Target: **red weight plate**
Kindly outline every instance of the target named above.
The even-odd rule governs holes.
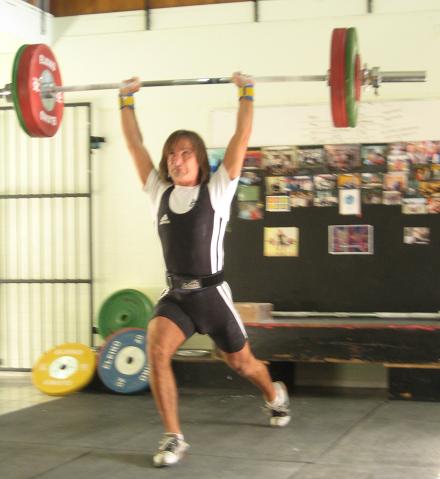
[[[361,64],[360,55],[358,54],[355,59],[355,98],[356,102],[359,102],[361,98],[362,81],[361,74]]]
[[[330,79],[331,107],[334,127],[348,127],[348,119],[346,110],[345,89],[345,52],[346,32],[346,28],[335,28],[332,33],[331,50]]]
[[[30,60],[37,45],[26,45],[17,65],[16,86],[17,95],[23,121],[25,124],[25,129],[29,136],[34,137],[43,137],[43,131],[40,129],[39,122],[36,122],[32,115],[30,103],[30,98],[28,86],[28,72]]]
[[[46,83],[61,87],[61,74],[57,63],[55,57],[49,47],[43,44],[35,44],[27,47],[22,54],[18,68],[17,81],[17,87],[21,112],[30,136],[39,137],[50,137],[55,135],[61,123],[64,105],[62,93],[57,93],[54,98],[44,98],[41,92],[41,85]]]

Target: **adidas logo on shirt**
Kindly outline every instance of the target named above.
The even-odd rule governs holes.
[[[160,218],[159,225],[167,224],[170,224],[170,221],[167,214],[165,214]]]

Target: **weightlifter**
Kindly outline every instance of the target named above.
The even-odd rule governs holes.
[[[126,142],[145,192],[148,196],[155,224],[161,241],[167,273],[168,288],[163,292],[148,326],[148,359],[151,373],[150,382],[155,401],[163,423],[165,432],[152,461],[157,468],[178,463],[190,445],[185,441],[179,422],[177,389],[171,363],[175,351],[194,333],[208,334],[222,352],[225,361],[235,371],[249,380],[261,390],[272,426],[285,426],[290,422],[289,398],[285,385],[280,382],[272,382],[267,367],[252,354],[243,324],[234,306],[230,289],[223,276],[223,240],[231,204],[238,182],[251,131],[253,118],[253,79],[235,72],[232,81],[238,87],[239,104],[236,128],[227,148],[223,162],[211,177],[206,147],[201,137],[195,132],[184,130],[174,131],[165,142],[159,167],[157,172],[146,148],[136,119],[134,107],[134,94],[141,87],[138,78],[131,78],[119,93],[122,127]]]

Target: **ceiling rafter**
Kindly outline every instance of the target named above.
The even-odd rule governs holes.
[[[146,10],[146,0],[76,0],[50,0],[49,10],[55,17],[102,13],[106,13],[139,10]],[[148,0],[148,9],[177,7],[201,5],[219,4],[224,3],[236,3],[245,1],[247,0]],[[42,0],[27,0],[27,2],[35,6],[42,8]]]

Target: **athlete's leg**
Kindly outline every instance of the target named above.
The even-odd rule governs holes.
[[[157,316],[149,322],[148,329],[148,341],[147,339],[148,358],[150,370],[150,383],[156,404],[158,410],[161,416],[165,431],[169,433],[181,433],[178,412],[178,396],[176,384],[171,364],[172,358],[176,351],[186,339],[184,332],[171,320],[162,316]]]
[[[261,390],[265,398],[265,405],[270,414],[270,425],[279,427],[286,426],[290,421],[289,396],[285,385],[281,382],[272,382],[268,369],[263,362],[255,358],[250,349],[247,341],[240,351],[232,353],[223,353],[225,361],[231,367],[239,374],[247,378]]]
[[[276,392],[267,367],[263,362],[255,358],[249,346],[248,341],[239,352],[230,353],[222,352],[225,362],[240,375],[245,377],[258,387],[261,390],[266,401],[270,402],[274,400],[276,395]]]

